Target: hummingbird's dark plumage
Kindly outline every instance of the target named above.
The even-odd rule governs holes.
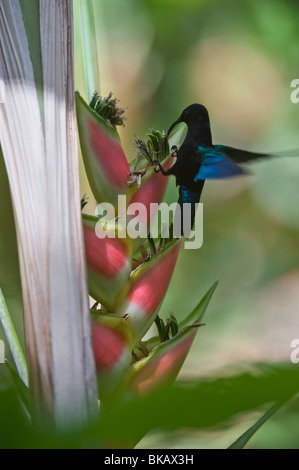
[[[157,162],[163,175],[174,175],[176,178],[176,182],[179,187],[179,203],[181,207],[183,203],[189,202],[194,204],[199,202],[205,179],[218,179],[246,173],[246,171],[238,164],[264,157],[269,157],[269,154],[257,153],[242,150],[222,145],[213,145],[211,133],[209,115],[207,110],[202,104],[192,104],[185,109],[177,120],[172,124],[167,133],[167,137],[177,124],[183,122],[187,124],[188,129],[186,137],[181,147],[176,153],[177,158],[175,164],[169,169],[165,171],[159,162]],[[192,213],[192,226],[194,221],[195,208]]]

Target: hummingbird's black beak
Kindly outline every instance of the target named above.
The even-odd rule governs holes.
[[[176,126],[177,125],[182,122],[184,122],[181,116],[170,126],[170,127],[166,135],[167,139],[168,138],[171,132]]]

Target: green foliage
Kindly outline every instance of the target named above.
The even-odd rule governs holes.
[[[243,434],[232,444],[229,447],[229,449],[243,449],[245,446],[253,436],[263,424],[279,410],[284,403],[275,403],[271,408],[267,410],[265,414],[252,426]]]
[[[299,389],[298,371],[296,365],[280,364],[271,366],[264,364],[256,366],[254,373],[242,373],[238,375],[219,378],[203,379],[197,382],[176,383],[173,387],[159,390],[143,398],[128,399],[120,400],[102,411],[100,418],[98,430],[103,437],[122,441],[135,445],[148,431],[162,429],[171,431],[181,428],[206,429],[225,424],[232,418],[273,402],[286,400],[298,393]],[[125,430],[122,423],[126,423]]]
[[[123,448],[132,447],[149,431],[160,430],[171,432],[181,428],[208,430],[219,428],[224,430],[234,419],[253,410],[262,410],[271,402],[286,402],[299,391],[298,372],[296,366],[282,363],[277,365],[257,364],[253,372],[247,372],[216,379],[208,378],[193,382],[178,382],[175,386],[162,388],[143,398],[127,397],[118,400],[109,406],[102,407],[98,421],[86,429],[76,433],[58,434],[45,425],[40,427],[30,426],[14,389],[10,389],[0,392],[0,412],[1,416],[0,443],[0,448],[81,448],[86,439],[100,439],[111,443],[115,442],[122,443]],[[276,404],[265,414],[266,418],[278,409]],[[261,422],[265,422],[265,418],[261,418]],[[248,441],[244,440],[241,447]]]

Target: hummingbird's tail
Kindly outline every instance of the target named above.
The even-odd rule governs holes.
[[[180,235],[188,238],[193,227],[196,213],[197,205],[199,203],[204,183],[203,179],[198,186],[198,188],[195,192],[188,189],[183,185],[180,185],[179,190],[179,196],[178,203],[179,207],[175,214],[174,223],[176,230],[180,230]]]

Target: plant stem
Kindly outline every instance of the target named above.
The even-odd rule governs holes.
[[[98,56],[96,48],[96,41],[94,17],[92,0],[80,0],[80,12],[82,35],[83,55],[86,86],[88,96],[88,100],[90,100],[94,92],[99,89],[99,77]]]

